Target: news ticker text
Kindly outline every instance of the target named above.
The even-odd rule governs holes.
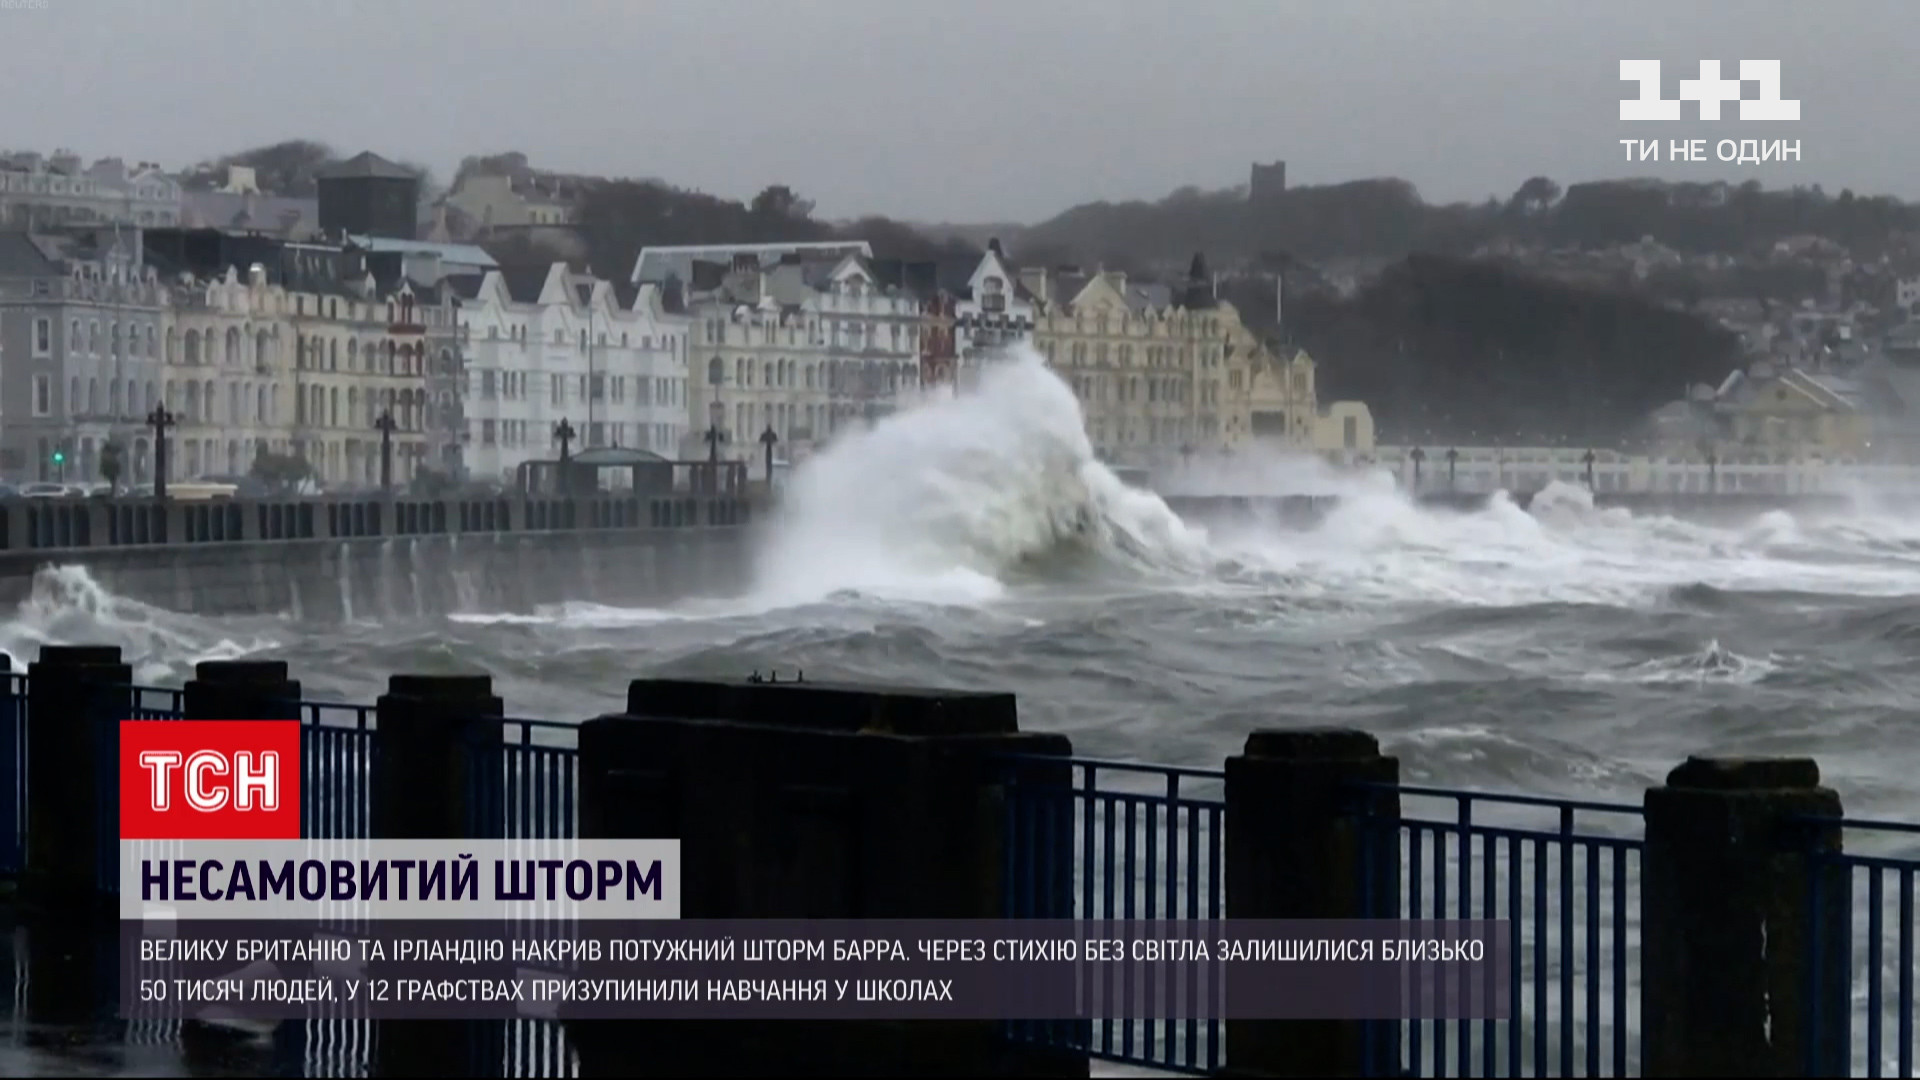
[[[1461,921],[679,920],[486,923],[469,920],[384,920],[353,925],[272,920],[128,920],[121,922],[122,1014],[133,1019],[463,1018],[696,1019],[1505,1019],[1510,1012],[1510,923]]]

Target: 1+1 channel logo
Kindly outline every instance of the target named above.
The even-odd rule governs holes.
[[[120,723],[119,744],[120,839],[125,840],[296,840],[301,838],[301,726],[299,721],[171,721],[131,720]]]

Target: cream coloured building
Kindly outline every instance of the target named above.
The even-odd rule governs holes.
[[[286,289],[270,283],[264,267],[252,267],[245,277],[230,266],[222,278],[183,280],[174,286],[170,325],[166,331],[164,397],[176,423],[169,433],[172,477],[188,479],[206,475],[246,475],[259,452],[289,453],[291,443],[295,385],[295,334],[289,318],[293,310]]]
[[[657,281],[681,299],[691,320],[688,455],[704,458],[712,451],[706,439],[710,431],[723,435],[720,457],[758,463],[765,455],[761,438],[770,429],[778,440],[776,458],[798,460],[838,433],[865,426],[891,412],[918,387],[927,297],[901,263],[873,259],[865,242],[645,249],[636,268],[635,281]]]
[[[1124,274],[1107,270],[1081,275],[1024,270],[1020,282],[1034,299],[1034,346],[1073,388],[1085,415],[1088,434],[1097,452],[1116,463],[1146,465],[1186,453],[1233,451],[1251,440],[1253,376],[1272,362],[1231,304],[1219,299],[1198,255],[1187,280],[1177,287],[1129,282]]]
[[[1264,357],[1252,373],[1249,426],[1251,438],[1263,444],[1292,448],[1314,446],[1318,418],[1315,362],[1305,351],[1295,351],[1290,358]]]
[[[815,307],[815,289],[806,281],[810,268],[798,262],[764,267],[737,258],[723,280],[695,293],[689,306],[694,379],[689,400],[688,455],[705,459],[714,449],[706,442],[711,432],[724,439],[717,451],[722,459],[756,461],[763,457],[758,440],[770,426],[781,443],[775,456],[789,460],[829,437],[836,423],[829,391],[828,330]]]
[[[853,241],[647,247],[639,253],[631,279],[635,286],[658,285],[666,308],[688,318],[687,428],[680,452],[688,458],[704,459],[717,449],[708,442],[709,432],[721,436],[718,455],[726,460],[760,460],[759,436],[770,423],[781,442],[778,457],[805,452],[831,429],[826,367],[827,341],[815,305],[815,285],[849,254],[870,255],[868,244]]]
[[[1275,448],[1308,449],[1335,461],[1348,462],[1371,455],[1375,447],[1374,420],[1365,402],[1337,401],[1319,407],[1315,362],[1306,352],[1297,349],[1290,358],[1272,360],[1253,374],[1250,427],[1256,444]]]
[[[393,482],[397,486],[407,484],[429,460],[426,396],[428,330],[453,327],[456,313],[445,290],[434,303],[422,303],[405,281],[382,294],[360,256],[321,245],[286,245],[289,312],[294,361],[293,446],[325,483],[334,488],[374,488],[380,483],[381,417],[392,416]]]

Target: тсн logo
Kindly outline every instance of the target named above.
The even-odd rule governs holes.
[[[298,839],[300,835],[301,738],[299,721],[125,721],[120,724],[119,756],[120,832],[121,839]]]

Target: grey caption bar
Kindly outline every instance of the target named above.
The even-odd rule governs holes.
[[[450,919],[307,924],[278,920],[122,921],[122,1012],[129,1019],[473,1018],[622,1019],[1507,1019],[1511,1008],[1508,923],[1481,921],[680,920],[483,923]]]

